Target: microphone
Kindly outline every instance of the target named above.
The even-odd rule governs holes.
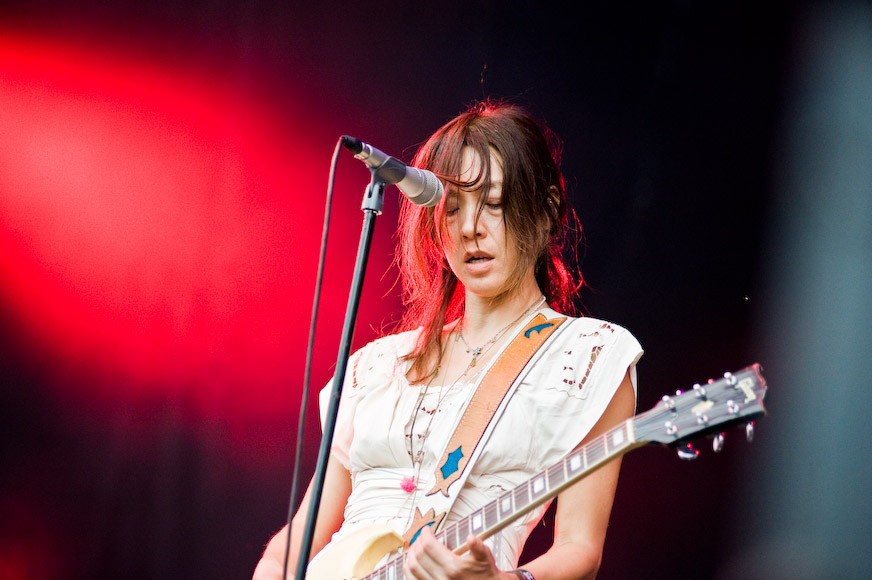
[[[444,186],[432,172],[407,165],[375,148],[350,136],[344,135],[341,140],[343,145],[354,154],[354,157],[362,161],[369,167],[387,184],[395,184],[400,190],[412,203],[420,206],[429,207],[435,206],[443,196]]]

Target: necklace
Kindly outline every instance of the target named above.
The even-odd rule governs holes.
[[[413,465],[413,475],[402,478],[400,486],[405,492],[417,494],[417,483],[423,461],[424,449],[432,427],[434,419],[447,395],[460,383],[466,378],[472,368],[476,366],[478,357],[498,341],[507,330],[515,325],[532,311],[541,306],[545,301],[545,296],[540,297],[514,320],[499,330],[490,340],[478,347],[474,348],[470,346],[462,335],[462,320],[455,326],[458,334],[454,341],[462,340],[466,347],[466,352],[473,355],[463,372],[449,385],[443,387],[432,410],[424,409],[423,404],[435,377],[439,375],[440,365],[430,376],[427,383],[421,391],[417,399],[409,431],[406,436],[409,442],[408,453]],[[415,428],[421,410],[430,415],[426,428],[421,434],[415,434]],[[420,446],[415,450],[415,437],[420,441]]]
[[[408,493],[417,492],[417,484],[423,462],[424,450],[436,415],[445,399],[455,386],[463,382],[467,377],[470,371],[475,365],[475,358],[466,367],[461,374],[454,379],[450,384],[444,385],[437,399],[435,406],[432,410],[425,409],[423,405],[434,379],[440,374],[441,362],[430,376],[426,384],[419,394],[416,402],[411,424],[407,435],[409,448],[408,452],[413,465],[413,475],[404,477],[401,482],[401,488]],[[423,433],[415,434],[415,429],[421,410],[430,416]],[[415,450],[415,438],[420,442],[420,446]],[[443,350],[447,347],[449,341],[447,339],[443,344]],[[459,325],[454,327],[459,330]]]
[[[545,301],[545,296],[540,296],[535,303],[532,304],[526,309],[514,320],[502,328],[486,342],[477,347],[472,347],[467,341],[462,333],[462,319],[458,326],[459,330],[455,341],[461,340],[465,345],[467,354],[472,354],[472,358],[470,366],[475,366],[478,358],[485,350],[493,344],[510,328],[532,311],[542,305]]]
[[[439,373],[439,365],[430,376],[427,383],[421,391],[417,399],[411,425],[407,436],[409,449],[408,453],[412,461],[413,469],[413,475],[402,478],[400,487],[408,493],[417,492],[417,483],[423,461],[424,449],[432,427],[434,419],[447,395],[466,377],[473,364],[468,364],[465,370],[449,385],[442,387],[442,391],[438,396],[435,407],[431,410],[424,409],[423,404],[434,379]],[[426,427],[422,434],[415,434],[415,428],[419,414],[422,410],[430,416]],[[419,449],[415,450],[414,440],[416,436],[420,443]]]

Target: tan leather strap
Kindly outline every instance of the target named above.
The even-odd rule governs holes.
[[[548,319],[542,313],[538,313],[502,352],[483,378],[463,414],[435,470],[437,484],[425,495],[429,496],[439,491],[448,498],[448,489],[463,473],[499,407],[523,369],[538,350],[566,319],[566,316]]]

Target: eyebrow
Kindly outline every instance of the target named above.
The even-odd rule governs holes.
[[[471,187],[465,187],[459,186],[451,188],[451,191],[478,191],[483,188],[477,184],[475,184]],[[501,188],[503,184],[503,180],[497,180],[489,182],[489,188],[492,189],[496,187]]]

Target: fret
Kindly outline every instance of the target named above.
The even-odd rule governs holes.
[[[457,530],[456,524],[450,524],[446,526],[443,532],[444,538],[443,544],[447,546],[450,550],[454,550],[456,548],[460,545],[460,541],[456,534]]]
[[[588,465],[597,465],[602,459],[608,455],[608,451],[605,437],[599,437],[591,442],[589,446],[587,455]]]
[[[457,536],[459,541],[458,544],[465,542],[466,539],[470,532],[469,528],[470,524],[470,519],[466,517],[460,520],[457,524]]]
[[[565,475],[562,462],[560,462],[547,469],[547,473],[548,489],[551,490],[555,489],[561,485],[565,480]]]
[[[628,442],[633,443],[636,441],[635,426],[635,421],[631,419],[625,422],[624,425],[627,434]]]
[[[470,532],[477,534],[483,530],[484,522],[482,510],[478,510],[470,515]]]
[[[583,457],[584,453],[583,448],[581,451],[571,454],[566,461],[567,471],[570,477],[578,473],[582,472],[585,466]]]
[[[531,497],[535,499],[543,495],[547,491],[546,478],[545,473],[541,473],[531,480]]]
[[[492,501],[486,505],[483,509],[484,515],[485,525],[487,529],[493,528],[499,521],[497,510],[497,504]]]
[[[625,441],[626,441],[626,437],[623,424],[613,430],[610,437],[611,441],[612,447],[616,449],[622,446]]]
[[[512,493],[516,511],[518,511],[530,504],[530,490],[529,481],[528,481],[515,488],[515,489]]]
[[[513,514],[514,510],[512,499],[512,492],[508,492],[499,497],[499,514],[501,519],[504,519],[509,516]]]
[[[464,518],[452,524],[453,529],[453,533],[455,540],[455,547],[463,545],[468,534],[468,519]]]

